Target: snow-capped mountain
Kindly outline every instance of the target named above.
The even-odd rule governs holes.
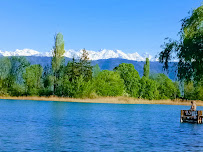
[[[157,61],[157,59],[156,59],[148,53],[144,53],[142,56],[137,53],[137,52],[129,54],[131,53],[126,54],[120,50],[112,50],[102,49],[98,51],[94,51],[88,50],[87,51],[89,54],[89,59],[92,60],[107,59],[114,58],[118,58],[130,60],[139,61],[145,61],[147,57],[151,61]],[[30,49],[26,49],[20,50],[18,49],[12,52],[8,51],[1,51],[0,49],[0,56],[40,56],[51,57],[52,55],[52,51],[42,53],[35,50]],[[73,58],[78,58],[81,56],[82,52],[82,50],[78,50],[78,51],[71,49],[65,51],[64,56],[70,58],[75,57]]]

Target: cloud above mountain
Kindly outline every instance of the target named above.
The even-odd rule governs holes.
[[[87,51],[89,54],[89,59],[92,60],[106,59],[113,58],[118,58],[130,60],[139,61],[145,61],[147,57],[151,61],[157,61],[157,59],[152,56],[148,53],[144,53],[143,55],[139,55],[137,52],[133,53],[129,54],[131,53],[126,54],[120,50],[112,50],[102,49],[98,51],[94,51],[88,50]],[[0,56],[44,56],[51,57],[52,55],[52,51],[46,52],[39,52],[35,50],[29,49],[25,49],[21,50],[17,49],[16,50],[12,52],[10,51],[1,51],[0,49]],[[66,50],[64,54],[65,57],[71,58],[73,57],[78,58],[81,56],[82,52],[82,50],[78,50],[69,49],[71,50]]]

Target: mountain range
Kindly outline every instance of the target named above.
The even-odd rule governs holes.
[[[157,59],[145,52],[142,56],[137,53],[127,54],[119,50],[110,50],[102,49],[104,50],[96,51],[91,51],[87,50],[88,54],[89,52],[89,57],[92,62],[91,61],[92,66],[98,64],[102,71],[103,70],[112,70],[117,66],[122,63],[128,63],[133,64],[135,68],[139,73],[140,76],[144,75],[143,74],[143,69],[145,62],[146,58],[149,58],[150,62],[150,72],[151,74],[156,73],[165,73],[170,79],[175,80],[176,80],[177,76],[177,62],[175,62],[169,63],[169,73],[166,73],[163,69],[163,65],[157,61]],[[41,53],[37,51],[30,49],[25,49],[21,50],[17,49],[17,50],[12,52],[6,51],[1,51],[0,49],[0,56],[25,56],[31,64],[39,64],[43,66],[44,67],[46,66],[51,67],[51,60],[52,52],[47,52]],[[77,51],[75,50],[68,50],[67,52],[66,50],[64,54],[65,58],[65,64],[67,64],[73,57],[77,59],[79,58],[82,53],[82,50]]]
[[[94,60],[93,59],[91,63],[92,65],[93,66],[97,64],[98,64],[101,70],[112,70],[117,66],[122,63],[124,63],[133,64],[135,68],[138,72],[141,78],[143,76],[143,72],[144,72],[143,68],[144,68],[145,61],[136,61],[124,59],[116,58],[109,58],[111,59],[106,59]],[[176,74],[177,68],[177,62],[173,62],[169,63],[169,73],[165,73],[167,72],[163,70],[163,64],[160,63],[156,61],[150,61],[150,74],[161,73],[167,74],[170,79],[175,80],[177,79],[177,72]],[[46,67],[51,67],[51,63],[52,59],[51,57],[30,56],[26,56],[27,60],[32,64],[39,64],[43,66],[43,67],[48,66]],[[67,61],[71,61],[73,59],[65,57],[65,65],[69,62]]]
[[[112,50],[102,49],[98,51],[95,51],[87,50],[89,56],[88,56],[90,60],[95,60],[106,59],[115,58],[131,60],[136,61],[145,61],[147,57],[151,61],[158,61],[158,60],[148,53],[143,53],[145,54],[139,55],[137,52],[133,53],[125,53],[120,50]],[[51,57],[52,55],[52,51],[46,52],[39,52],[35,50],[29,49],[25,49],[21,50],[17,49],[14,51],[1,51],[0,49],[0,56],[36,56],[47,57]],[[68,58],[78,58],[81,56],[82,52],[82,50],[75,50],[71,49],[65,51],[64,56]]]

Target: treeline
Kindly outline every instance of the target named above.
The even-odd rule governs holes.
[[[65,53],[63,35],[59,32],[55,38],[55,44],[53,49],[52,66],[43,68],[41,65],[32,65],[27,61],[25,57],[4,57],[0,58],[0,95],[19,96],[48,96],[53,95],[63,97],[86,98],[94,98],[100,96],[128,96],[132,97],[152,100],[153,99],[174,99],[180,97],[179,83],[173,81],[163,74],[158,74],[150,75],[150,63],[148,58],[144,66],[144,74],[141,79],[138,72],[137,72],[132,64],[123,63],[116,67],[115,67],[113,71],[103,70],[101,71],[98,65],[91,67],[91,61],[89,60],[87,51],[84,48],[80,59],[74,59],[74,58],[65,65],[63,54]]]

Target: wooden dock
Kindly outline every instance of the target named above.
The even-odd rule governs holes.
[[[202,113],[203,113],[201,110],[196,111],[186,110],[181,110],[181,115],[180,122],[182,123],[183,122],[196,123],[201,124],[202,122],[203,117]]]

